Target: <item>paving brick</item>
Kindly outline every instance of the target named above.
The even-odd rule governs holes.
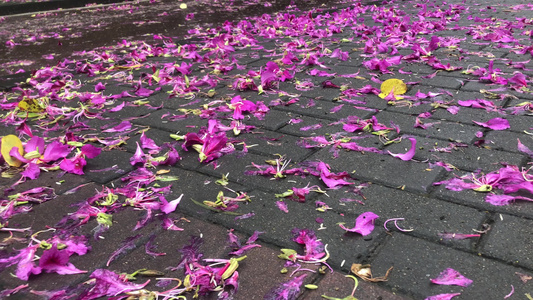
[[[35,231],[44,230],[55,227],[58,222],[69,213],[73,213],[77,210],[76,205],[94,195],[96,190],[101,190],[101,186],[90,182],[89,184],[82,186],[73,193],[63,194],[43,203],[34,205],[32,210],[26,214],[19,214],[14,216],[9,219],[9,227],[16,228],[23,228],[30,227]]]
[[[179,116],[183,115],[183,113],[172,110],[163,109],[152,112],[148,117],[133,120],[132,123],[151,127],[159,129],[168,131],[172,133],[180,132],[180,134],[184,134],[188,132],[197,132],[197,129],[203,126],[207,126],[207,120],[194,116],[189,115],[185,118],[180,118],[172,122],[172,116]]]
[[[400,132],[409,134],[437,138],[445,140],[456,141],[466,143],[471,143],[476,138],[475,133],[479,130],[478,126],[453,122],[442,121],[438,124],[436,124],[425,129],[419,128],[414,128],[416,120],[416,116],[414,116],[384,111],[377,114],[376,117],[380,123],[388,125],[392,122],[400,127]]]
[[[256,170],[258,169],[253,167],[252,163],[259,165],[265,165],[265,160],[272,160],[278,158],[278,156],[261,156],[250,153],[237,159],[232,155],[227,155],[218,159],[216,169],[213,169],[213,166],[209,165],[203,166],[199,171],[212,176],[219,178],[226,174],[230,174],[230,180],[234,180],[238,183],[250,187],[270,190],[278,193],[282,193],[295,186],[304,186],[311,182],[311,185],[320,184],[317,178],[313,176],[307,176],[303,178],[299,176],[290,175],[286,178],[275,180],[276,184],[272,184],[272,180],[273,176],[249,175],[244,175],[245,170]],[[288,165],[288,168],[298,167],[295,163]],[[290,157],[286,157],[286,159],[291,159]]]
[[[319,195],[313,200],[326,202],[333,210],[351,216],[356,216],[369,210],[380,216],[375,225],[381,229],[387,219],[402,218],[397,225],[404,229],[414,229],[409,234],[455,247],[470,250],[478,239],[462,240],[443,240],[439,234],[446,233],[475,233],[472,229],[481,230],[481,225],[488,217],[484,212],[466,206],[453,204],[448,202],[433,198],[375,184],[372,184],[360,191],[365,198],[353,194],[350,189],[328,190],[326,195]],[[392,220],[386,224],[390,231],[397,231]],[[343,202],[339,199],[356,199],[360,201]]]
[[[97,159],[88,159],[84,171],[87,178],[100,184],[106,183],[123,175],[133,170],[133,167],[128,160],[133,156],[130,153],[122,151],[113,150],[111,151],[105,151],[101,152]]]
[[[286,112],[275,110],[271,110],[265,117],[263,120],[261,120],[254,118],[245,121],[245,125],[252,125],[262,129],[265,129],[274,131],[280,128],[286,124],[292,118],[290,114]]]
[[[429,79],[423,79],[420,83],[420,85],[424,85],[434,87],[438,87],[452,89],[458,89],[462,86],[462,81],[458,79],[451,77],[438,75],[434,77]]]
[[[309,137],[312,136],[320,136],[333,133],[339,132],[343,132],[341,124],[333,125],[329,125],[335,122],[329,119],[320,119],[315,117],[305,116],[297,114],[292,114],[293,118],[301,120],[301,122],[295,123],[290,123],[280,129],[279,132],[285,133],[297,136]]]
[[[410,161],[406,162],[388,155],[369,153],[362,154],[358,152],[341,152],[339,158],[332,160],[330,154],[324,149],[311,156],[308,160],[326,161],[334,171],[346,171],[359,180],[368,181],[382,184],[393,187],[405,186],[405,190],[412,190],[422,192],[426,192],[427,190],[440,174],[440,170],[435,169],[431,170],[427,169],[427,164]]]
[[[504,261],[510,264],[523,267],[532,270],[533,262],[528,250],[533,240],[533,234],[530,229],[533,224],[532,220],[517,217],[505,214],[497,213],[494,217],[495,221],[482,248],[482,253],[487,255]]]
[[[462,170],[466,170],[470,171],[481,170],[488,172],[497,170],[501,167],[502,163],[507,163],[513,165],[522,165],[524,162],[524,157],[522,154],[510,153],[505,151],[491,150],[470,145],[457,146],[453,147],[454,143],[435,139],[419,137],[415,137],[417,142],[416,147],[416,151],[414,159],[420,161],[429,161],[429,167],[431,163],[440,162],[448,163]],[[392,144],[386,147],[384,151],[389,151],[393,153],[405,153],[410,149],[411,143],[407,138],[403,138],[400,143]],[[449,152],[441,151],[435,151],[435,149],[447,148],[450,147]]]
[[[377,111],[377,110],[365,108],[366,109],[358,109],[351,105],[340,102],[337,102],[305,98],[300,98],[300,102],[287,106],[278,106],[277,109],[303,115],[332,120],[337,120],[348,116],[355,115],[361,118],[365,119]],[[338,111],[332,113],[332,109],[337,108],[340,104],[345,104]]]
[[[526,216],[530,219],[533,214],[533,207],[531,207],[530,203],[526,201],[516,201],[516,202],[506,206],[495,206],[485,202],[486,193],[482,193],[469,190],[464,190],[459,192],[446,189],[445,185],[440,185],[432,192],[432,196],[456,203],[482,209],[493,212]],[[451,174],[445,178],[446,180],[455,176],[463,175],[465,173],[460,173],[457,175]]]
[[[456,299],[475,299],[481,297],[485,299],[500,299],[509,293],[514,285],[515,294],[519,295],[528,292],[528,285],[523,284],[515,273],[528,273],[527,271],[471,253],[463,252],[404,235],[394,234],[383,249],[371,263],[374,276],[384,274],[386,270],[392,266],[394,267],[385,285],[395,291],[401,291],[417,299],[422,299],[431,295],[460,292],[462,294]],[[431,283],[429,279],[434,278],[447,268],[453,268],[474,282],[468,287],[437,285]]]
[[[328,244],[327,249],[330,254],[328,261],[334,268],[339,268],[343,260],[350,262],[365,256],[384,233],[384,228],[377,228],[370,236],[364,237],[356,233],[347,233],[338,226],[338,222],[346,222],[347,227],[353,227],[355,216],[342,216],[335,212],[329,211],[323,213],[317,211],[312,202],[300,203],[289,200],[284,200],[287,205],[289,213],[282,212],[275,203],[279,200],[273,193],[267,193],[259,191],[253,191],[249,194],[254,196],[251,202],[237,212],[242,213],[254,212],[255,216],[235,222],[235,216],[221,214],[211,215],[211,219],[215,222],[230,226],[238,230],[252,234],[254,230],[266,232],[259,238],[263,241],[284,248],[290,248],[302,253],[304,248],[292,241],[293,236],[291,232],[294,228],[305,229],[312,229],[324,245]],[[323,218],[322,226],[316,222],[316,218]]]
[[[182,254],[180,251],[183,247],[190,244],[192,237],[201,237],[202,243],[199,252],[203,254],[203,259],[228,259],[228,248],[225,247],[228,237],[227,229],[195,218],[187,218],[188,222],[182,221],[177,224],[184,231],[153,231],[154,238],[150,244],[154,247],[152,251],[166,254],[159,256],[153,256],[146,253],[146,248],[144,244],[117,260],[108,268],[118,273],[132,273],[140,269],[145,269],[157,271],[164,273],[162,277],[184,279],[184,268],[174,270],[179,264],[182,258]],[[151,279],[151,283],[144,288],[148,290],[162,292],[171,288],[177,283],[170,283],[170,285],[163,288],[155,286],[160,281]],[[138,276],[137,283],[142,283],[151,278],[149,277]],[[153,236],[149,232],[146,237]]]
[[[247,150],[251,153],[267,156],[278,154],[285,155],[297,162],[302,160],[314,151],[311,149],[306,149],[297,145],[300,138],[291,135],[265,130],[257,130],[250,133],[244,133],[235,138],[238,140],[242,139],[250,148]]]
[[[505,130],[507,131],[492,131],[488,132],[485,138],[485,145],[491,149],[501,149],[512,152],[518,152],[518,139],[526,146],[532,149],[533,145],[533,136],[530,135],[517,133]]]
[[[352,294],[354,281],[350,278],[345,277],[345,273],[337,272],[332,273],[327,273],[318,283],[318,289],[316,290],[307,291],[305,295],[307,299],[320,299],[322,294],[330,297],[335,297],[341,299]],[[407,300],[413,298],[397,293],[393,292],[379,284],[365,282],[359,278],[358,282],[358,286],[354,294],[357,299],[370,299],[383,300],[387,299],[394,300]]]
[[[432,119],[446,120],[456,122],[461,122],[467,124],[475,124],[471,121],[486,122],[491,119],[496,118],[502,118],[501,114],[494,112],[489,112],[483,109],[478,109],[466,107],[460,107],[459,111],[455,114],[453,114],[444,109],[436,110],[434,114],[432,115]],[[483,128],[478,126],[479,130],[483,130]]]

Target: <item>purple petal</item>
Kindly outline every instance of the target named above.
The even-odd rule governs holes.
[[[363,213],[357,217],[355,223],[355,227],[350,229],[345,227],[343,224],[338,225],[343,229],[350,232],[355,232],[360,234],[364,236],[368,235],[373,231],[374,227],[374,220],[378,218],[379,216],[372,212],[367,212]]]
[[[47,146],[44,152],[42,160],[46,162],[51,162],[57,160],[61,158],[65,158],[70,152],[69,146],[64,144],[58,141],[54,141]]]
[[[132,165],[134,165],[138,163],[143,163],[144,165],[144,157],[145,155],[137,141],[137,148],[135,153],[130,159],[131,166]]]
[[[101,148],[99,148],[89,144],[87,144],[81,147],[81,152],[88,158],[92,158],[90,159],[97,157],[101,152]]]
[[[462,293],[449,293],[445,294],[441,294],[428,297],[424,300],[449,300],[456,296],[460,295]]]
[[[528,147],[521,143],[522,142],[518,139],[517,138],[518,142],[518,146],[517,147],[519,151],[529,155],[529,156],[533,158],[533,151],[528,148]]]
[[[111,271],[103,269],[96,269],[89,277],[95,279],[95,284],[87,291],[85,296],[89,298],[86,299],[94,299],[105,296],[115,296],[120,294],[129,292],[139,290],[145,287],[151,280],[147,280],[144,284],[136,284],[125,281],[121,278],[121,276]]]
[[[144,132],[141,135],[140,139],[141,143],[141,147],[144,149],[159,150],[160,150],[160,147],[151,139],[147,137],[146,136]]]
[[[102,131],[103,132],[122,132],[131,129],[132,125],[130,121],[123,121],[118,125],[112,128],[107,129]]]
[[[517,200],[533,201],[533,199],[531,198],[520,196],[502,195],[492,194],[488,194],[485,199],[485,201],[493,205],[498,206],[502,206],[507,205],[511,202]]]
[[[447,268],[447,269],[440,273],[438,277],[434,279],[431,279],[431,282],[435,284],[444,285],[456,285],[466,287],[470,285],[473,281],[465,277],[457,271],[453,269],[449,268]]]
[[[411,148],[404,154],[394,154],[389,151],[388,152],[391,156],[399,158],[404,161],[408,161],[412,159],[414,157],[416,150],[416,142],[417,142],[415,138],[409,138],[409,139],[411,142]]]
[[[44,151],[45,147],[45,142],[43,138],[35,136],[33,136],[26,144],[24,148],[25,152],[26,153],[34,151],[38,151],[41,155]]]
[[[26,167],[26,169],[20,174],[22,175],[33,180],[38,178],[40,173],[40,169],[37,164],[31,163],[29,163]]]
[[[160,208],[160,209],[163,213],[168,214],[176,210],[177,206],[180,202],[183,196],[183,194],[181,194],[178,198],[169,202],[166,201],[162,195],[160,198],[161,200],[165,200],[161,202],[163,202],[163,204]]]
[[[489,128],[495,130],[504,130],[510,128],[509,122],[505,119],[499,118],[494,118],[485,123],[481,122],[473,121],[475,123],[480,126],[487,128]]]
[[[286,213],[290,212],[288,210],[287,204],[285,202],[281,201],[277,201],[276,204],[278,208],[279,209],[284,212]]]

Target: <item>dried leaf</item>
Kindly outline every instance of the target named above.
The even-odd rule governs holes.
[[[366,265],[358,264],[353,263],[351,267],[351,272],[355,274],[357,276],[365,281],[372,282],[380,282],[387,281],[389,274],[393,268],[394,267],[389,268],[384,276],[377,277],[373,277],[371,269],[371,266],[367,264]]]

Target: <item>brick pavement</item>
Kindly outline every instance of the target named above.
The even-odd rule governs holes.
[[[484,201],[487,194],[469,190],[453,191],[435,183],[478,172],[484,174],[512,165],[528,171],[533,157],[518,148],[517,139],[533,150],[530,86],[533,74],[530,54],[517,54],[520,44],[530,45],[532,7],[522,0],[507,5],[493,1],[417,3],[406,1],[367,6],[346,2],[324,10],[316,10],[290,23],[269,24],[266,15],[252,23],[225,24],[231,34],[215,35],[227,29],[199,30],[189,39],[150,47],[143,44],[112,48],[113,61],[86,60],[102,69],[89,77],[81,67],[70,64],[53,76],[33,77],[37,81],[55,83],[75,79],[80,85],[42,93],[54,107],[81,107],[76,97],[66,99],[64,92],[84,91],[107,97],[101,105],[93,100],[84,103],[98,118],[79,117],[76,124],[70,115],[50,125],[52,111],[44,119],[30,118],[25,121],[35,135],[54,139],[70,132],[70,141],[90,143],[105,150],[96,158],[87,160],[83,176],[57,171],[41,172],[40,178],[15,185],[20,175],[0,180],[7,206],[9,196],[38,186],[53,187],[57,198],[33,206],[32,211],[1,220],[10,228],[31,227],[32,233],[54,227],[57,231],[40,233],[36,238],[46,241],[61,233],[88,236],[87,243],[92,249],[85,255],[71,255],[70,262],[88,273],[72,275],[42,274],[30,276],[27,287],[5,299],[41,299],[31,291],[64,290],[75,299],[91,284],[85,283],[94,270],[105,269],[127,274],[142,268],[159,271],[159,277],[183,279],[183,270],[173,270],[183,257],[179,250],[189,243],[191,235],[202,237],[204,258],[229,259],[228,230],[232,230],[243,242],[256,231],[261,231],[257,247],[245,252],[248,257],[239,264],[240,286],[233,299],[260,299],[277,285],[306,273],[304,283],[318,286],[317,290],[301,288],[298,299],[321,299],[321,295],[343,298],[352,293],[353,280],[345,277],[353,263],[371,264],[374,276],[380,276],[393,267],[387,282],[372,283],[361,280],[354,296],[358,299],[421,299],[442,293],[462,293],[454,299],[501,299],[513,291],[509,299],[525,299],[525,294],[533,292],[531,251],[533,212],[532,203],[521,201],[498,207]],[[319,272],[316,264],[303,264],[304,271],[289,265],[287,274],[281,274],[285,262],[277,257],[283,247],[303,252],[303,248],[291,240],[293,228],[312,229],[330,253],[327,263],[334,271]],[[283,178],[244,174],[269,160],[279,159],[281,154],[291,169],[320,161],[328,163],[332,172],[347,172],[353,184],[329,190],[319,176],[288,175]],[[207,130],[208,120],[219,120],[218,134],[226,135],[235,150],[208,163],[200,162],[198,153],[173,137]],[[159,146],[166,143],[177,150],[181,158],[176,164],[155,166],[145,163],[129,163],[142,142],[141,131]],[[260,94],[257,90],[231,88],[238,78],[248,78],[257,85],[269,61],[276,61],[281,68],[294,72],[294,78],[278,83]],[[488,67],[490,59],[507,80],[519,71],[526,76],[527,88],[518,91],[509,85],[487,84],[465,71]],[[390,102],[359,90],[368,85],[378,89],[382,81],[396,77],[408,83],[407,99]],[[250,127],[237,134],[219,125],[229,126],[235,115],[229,101],[237,95],[252,102],[265,104],[246,113],[241,123]],[[236,192],[249,194],[251,200],[229,213],[206,208],[198,203],[216,200],[220,191],[233,198]],[[98,223],[94,213],[84,225],[76,226],[83,203],[113,215],[112,227],[93,239]],[[369,236],[344,231],[338,226],[340,222],[351,228],[357,215],[370,211],[379,215]],[[20,89],[5,89],[2,135],[17,134],[28,140],[17,128],[25,119],[18,115],[19,124],[8,124],[8,103],[19,101]],[[447,268],[453,268],[474,282],[468,287],[439,285],[429,282]],[[327,193],[310,192],[303,203],[284,198],[286,213],[278,207],[276,194],[308,185],[318,187]],[[20,240],[9,239],[9,232],[0,232],[4,260],[29,244],[30,233],[14,233]],[[393,45],[404,56],[400,64],[387,67],[391,74],[365,68],[363,61],[392,57]],[[435,48],[430,54],[408,61],[416,44],[426,48],[432,36],[458,43]],[[389,130],[380,131],[345,132],[344,125],[374,118]],[[294,62],[295,68],[278,62],[289,48],[301,62],[312,52],[324,66]],[[184,195],[176,210],[167,215],[160,211],[160,202],[146,193],[155,190],[169,201]],[[16,264],[3,269],[0,288],[7,291],[25,283],[14,276]],[[486,122],[495,118],[506,118],[511,128],[496,131],[476,125],[473,121]],[[387,38],[404,37],[386,45],[387,50],[365,50],[365,41],[381,37],[383,43]],[[388,154],[409,151],[409,137],[417,140],[415,157],[405,162]],[[493,105],[486,109],[460,106],[459,101],[486,99]],[[428,63],[434,58],[463,69],[439,72]],[[130,247],[107,265],[108,258],[130,237],[135,237]],[[115,203],[105,205],[93,198],[104,191],[117,196]],[[144,289],[162,291],[171,287],[155,277]],[[182,62],[191,63],[190,70],[154,73]],[[444,239],[442,233],[476,235],[466,239]],[[127,120],[132,128],[115,132],[107,130]],[[168,216],[180,230],[167,230],[161,224]],[[303,144],[321,136],[325,137],[317,147],[303,148]],[[360,151],[339,148],[349,141],[366,148]],[[330,57],[336,48],[348,53],[346,60]],[[232,71],[213,73],[215,68],[230,64],[235,57]],[[404,218],[397,224],[411,232],[395,229],[389,219]],[[501,40],[495,37],[473,38],[490,32],[502,34]],[[31,94],[44,87],[21,84]],[[531,192],[523,189],[514,195],[531,198]],[[513,68],[508,65],[525,60],[525,68]],[[515,42],[505,42],[510,25]],[[93,93],[98,82],[105,83],[105,90]],[[289,26],[314,21],[292,32]],[[139,84],[151,93],[138,96]],[[321,85],[327,80],[338,86],[329,89]],[[112,98],[126,90],[132,97]],[[518,114],[510,113],[520,104],[525,110]],[[164,182],[165,176],[177,176],[177,181]],[[227,187],[216,182],[227,175]],[[328,72],[322,76],[311,75],[313,70]],[[108,143],[121,139],[125,143],[113,146]],[[245,36],[254,43],[243,47]],[[331,20],[329,34],[323,22]],[[208,78],[214,85],[197,83]],[[215,299],[217,292],[200,298]],[[427,128],[413,126],[420,120]],[[172,184],[168,191],[156,189]],[[148,279],[139,275],[138,284]],[[4,165],[2,172],[14,171]],[[449,169],[434,164],[444,162]],[[423,98],[418,92],[433,95]],[[195,292],[184,293],[190,299]],[[69,222],[59,222],[70,215]],[[307,89],[301,83],[312,83]]]

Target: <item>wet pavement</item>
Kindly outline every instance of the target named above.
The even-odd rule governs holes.
[[[26,148],[20,167],[2,163],[0,286],[0,299],[92,299],[128,295],[135,299],[182,295],[191,300],[198,291],[201,299],[229,298],[239,284],[233,299],[324,299],[323,295],[349,299],[437,299],[513,299],[525,299],[533,291],[532,276],[533,175],[530,170],[533,159],[532,82],[531,46],[533,6],[525,1],[426,2],[394,1],[378,5],[347,1],[324,5],[309,1],[298,7],[282,1],[268,5],[252,2],[195,2],[182,9],[174,2],[130,4],[48,13],[39,17],[10,15],[1,23],[2,37],[25,27],[28,34],[15,34],[2,62],[2,136],[17,135]],[[369,264],[375,280],[363,281],[368,273],[357,273],[359,285],[354,292],[354,264]],[[10,61],[32,60],[19,75]],[[39,153],[32,156],[31,147],[41,136],[44,140]],[[381,84],[388,79],[398,79],[392,91]],[[141,269],[151,270],[128,280],[124,277]],[[460,272],[445,279],[441,275],[447,268]],[[27,39],[39,31],[41,45]],[[283,249],[293,249],[297,253],[283,259]],[[31,70],[53,60],[55,67]],[[236,258],[245,255],[234,272]],[[16,144],[11,136],[3,145]],[[71,28],[55,36],[68,23]],[[45,19],[48,27],[36,28]],[[321,7],[308,12],[306,6]]]

